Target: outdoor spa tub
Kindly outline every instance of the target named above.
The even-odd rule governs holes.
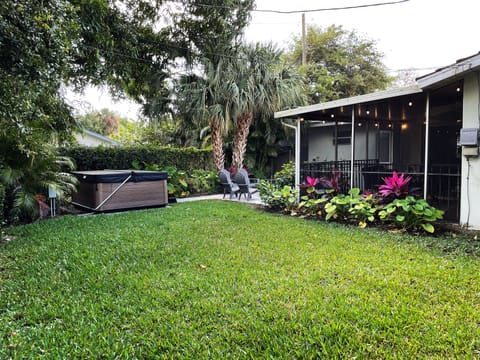
[[[151,207],[165,206],[168,202],[167,183],[168,173],[159,171],[115,170],[97,170],[95,171],[77,171],[73,172],[79,181],[78,191],[72,195],[72,203],[76,206],[90,210],[99,212]]]

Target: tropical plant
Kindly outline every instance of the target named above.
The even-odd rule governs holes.
[[[233,104],[232,95],[231,80],[233,76],[232,70],[227,58],[224,58],[215,63],[208,59],[204,59],[204,76],[194,76],[182,77],[178,86],[179,90],[179,94],[178,105],[202,127],[206,125],[210,126],[210,133],[215,165],[218,171],[225,167],[225,156],[223,146],[223,138],[226,134],[230,126]]]
[[[383,178],[385,184],[379,185],[379,194],[384,198],[388,198],[389,200],[405,198],[409,193],[409,183],[412,177],[403,175],[403,173],[399,175],[396,171],[393,171],[392,177],[387,177]]]
[[[284,187],[282,186],[288,185],[292,187],[295,186],[295,163],[293,162],[288,162],[282,165],[281,170],[277,171],[274,175],[274,184],[279,187]]]
[[[270,44],[263,45],[262,44],[241,46],[237,60],[232,63],[232,70],[235,76],[232,80],[231,86],[233,90],[234,100],[234,121],[235,127],[232,154],[232,166],[239,168],[243,167],[244,158],[246,150],[248,137],[254,114],[261,113],[271,116],[274,112],[286,106],[300,105],[306,102],[303,93],[303,80],[292,68],[281,62],[281,52]]]
[[[358,202],[355,200],[349,210],[350,217],[358,221],[359,227],[366,227],[368,222],[372,223],[376,220],[376,216],[379,209],[377,205],[377,201],[373,194],[365,194],[360,197]]]
[[[296,207],[298,196],[298,192],[299,191],[288,185],[285,185],[282,187],[272,183],[266,180],[262,180],[257,184],[257,188],[259,191],[259,195],[263,203],[268,207],[273,210],[278,210],[286,212],[292,212]]]
[[[304,215],[309,216],[320,216],[324,215],[324,211],[325,203],[330,199],[327,197],[321,197],[317,198],[306,196],[301,196],[301,200],[298,204],[297,208],[298,212]]]
[[[429,204],[425,199],[416,199],[412,196],[408,196],[403,199],[396,199],[392,202],[386,205],[379,213],[380,219],[385,222],[392,223],[395,227],[407,230],[421,231],[422,230],[432,234],[435,230],[433,224],[434,222],[443,218],[444,211],[437,209]]]
[[[326,217],[324,218],[329,221],[332,217],[335,220],[347,220],[350,214],[349,210],[355,205],[361,201],[360,189],[356,188],[349,189],[348,195],[340,194],[333,197],[325,206]]]
[[[346,180],[341,178],[341,171],[337,170],[332,170],[330,176],[328,177],[321,177],[319,180],[319,184],[320,184],[322,188],[327,189],[333,190],[333,194],[339,194],[348,182]]]
[[[9,223],[14,223],[18,221],[31,221],[43,215],[45,211],[45,195],[49,188],[55,191],[58,200],[62,200],[75,190],[78,183],[76,178],[64,170],[74,170],[74,165],[70,158],[57,156],[45,146],[44,153],[33,159],[24,158],[22,159],[18,158],[19,161],[27,161],[28,165],[24,163],[13,166],[5,165],[0,171],[0,182],[3,183],[8,191],[7,209],[3,210],[7,213],[5,220]]]

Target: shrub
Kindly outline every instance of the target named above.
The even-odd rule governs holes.
[[[399,228],[407,230],[423,230],[429,233],[433,233],[435,229],[432,223],[443,218],[444,211],[436,209],[436,208],[430,205],[423,199],[416,199],[412,196],[408,196],[404,199],[397,199],[385,206],[384,209],[379,212],[379,216],[382,221],[389,222]]]
[[[298,196],[298,191],[288,185],[281,187],[266,180],[262,180],[257,184],[257,188],[259,191],[259,195],[262,200],[266,206],[273,210],[291,211],[295,208]]]
[[[349,213],[350,208],[357,204],[361,201],[360,189],[356,188],[349,189],[348,195],[340,194],[333,197],[325,206],[326,217],[324,218],[329,221],[332,217],[335,220],[347,220],[349,217],[350,211]]]
[[[111,169],[118,170],[131,168],[133,162],[152,164],[156,164],[159,168],[163,168],[172,166],[189,172],[197,169],[214,170],[212,155],[211,151],[192,148],[181,148],[150,146],[137,146],[135,147],[73,147],[60,149],[61,153],[70,157],[75,161],[77,170],[96,170]]]
[[[377,205],[377,201],[372,194],[368,194],[361,197],[358,202],[354,203],[352,207],[349,210],[350,216],[357,221],[361,227],[365,227],[368,221],[372,223],[376,220],[376,214],[379,209]]]
[[[295,166],[294,162],[290,162],[283,164],[281,170],[275,173],[274,178],[274,184],[280,188],[282,188],[286,185],[293,187],[296,185],[295,182]]]

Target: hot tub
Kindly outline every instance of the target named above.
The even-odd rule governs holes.
[[[72,203],[77,206],[98,212],[161,206],[165,206],[168,202],[167,183],[168,173],[159,171],[115,170],[98,170],[94,171],[80,171],[72,172],[79,181],[78,191],[72,195]]]

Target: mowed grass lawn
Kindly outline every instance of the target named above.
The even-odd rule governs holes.
[[[305,358],[411,359],[480,358],[480,266],[478,257],[444,252],[428,248],[420,238],[305,220],[261,212],[247,205],[231,202],[204,202],[178,204],[172,207],[85,217],[63,217],[13,229],[15,240],[0,244],[0,358],[66,358],[167,358],[192,359],[257,358],[282,359]]]

